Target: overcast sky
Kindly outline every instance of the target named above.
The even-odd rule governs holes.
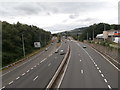
[[[35,2],[35,0],[30,0],[30,2],[21,2],[9,2],[4,0],[4,2],[3,3],[2,0],[0,2],[0,20],[2,21],[6,21],[10,23],[15,23],[19,21],[21,23],[32,25],[35,25],[48,31],[50,31],[53,33],[59,32],[67,30],[71,30],[75,28],[78,28],[88,26],[93,24],[102,22],[112,24],[117,24],[118,22],[118,1],[120,0],[82,0],[78,2],[39,2]]]

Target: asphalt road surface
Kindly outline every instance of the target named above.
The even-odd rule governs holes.
[[[60,88],[107,88],[109,89],[114,88],[118,88],[118,70],[104,58],[102,56],[89,46],[84,44],[73,40],[73,41],[70,42],[71,50],[71,57],[65,74],[61,84]],[[84,45],[88,48],[83,48]]]
[[[45,88],[46,86],[49,82],[52,77],[60,64],[63,59],[64,55],[60,55],[59,53],[54,53],[56,49],[55,48],[54,49],[55,45],[53,45],[49,47],[48,51],[44,51],[31,58],[25,62],[19,65],[19,67],[15,67],[11,69],[10,68],[10,73],[7,69],[7,72],[4,72],[2,77],[3,83],[3,88]],[[61,45],[60,50],[62,49],[66,52],[65,53],[67,52],[68,44],[63,42]]]

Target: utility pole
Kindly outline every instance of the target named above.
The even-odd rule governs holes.
[[[93,42],[94,40],[94,28],[93,30]]]
[[[22,34],[22,39],[23,51],[23,55],[25,58],[25,50],[24,41],[23,32]]]
[[[88,40],[88,31],[87,33],[87,42]]]

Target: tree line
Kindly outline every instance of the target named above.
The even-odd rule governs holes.
[[[87,33],[88,35],[88,39],[94,40],[93,39],[93,32],[94,34],[94,39],[97,35],[98,34],[102,34],[105,28],[106,31],[112,29],[116,30],[120,30],[120,25],[112,24],[112,25],[104,23],[98,23],[100,24],[95,24],[88,26],[90,27],[83,28],[85,29],[81,31],[83,32],[79,31],[75,34],[77,35],[72,35],[74,39],[82,41],[85,40],[87,40]],[[82,34],[77,34],[80,32]]]
[[[26,54],[28,54],[32,52],[37,49],[34,46],[34,42],[39,42],[40,40],[41,46],[42,47],[43,47],[47,45],[51,39],[51,32],[46,31],[33,25],[22,24],[18,22],[15,24],[9,24],[8,22],[4,21],[2,23],[2,66],[4,66],[14,62],[22,58],[23,56],[23,51],[22,34],[24,38],[24,42],[25,50]]]

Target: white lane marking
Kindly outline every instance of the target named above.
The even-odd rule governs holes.
[[[107,84],[107,80],[105,79],[104,80]]]
[[[27,70],[28,73],[30,70]]]
[[[81,74],[83,74],[83,70],[81,70]]]
[[[32,57],[34,58],[30,59],[22,64],[18,66],[15,66],[17,67],[1,75],[0,76],[1,77],[11,72],[12,71],[13,71],[19,67],[32,60],[35,60],[33,59],[37,57]],[[43,52],[43,51],[39,54],[40,56]],[[21,61],[22,61],[22,60],[21,59]]]
[[[91,47],[91,48],[99,54],[105,59],[115,68],[119,71],[120,71],[120,69],[111,62],[102,54],[95,49]]]
[[[107,86],[109,87],[107,88],[112,89],[110,85]]]
[[[47,65],[50,66],[52,64],[50,63]]]
[[[96,68],[99,70],[99,67]]]
[[[24,76],[26,74],[24,73],[21,75]]]
[[[82,61],[81,59],[80,62]]]
[[[97,67],[97,64],[94,65]]]
[[[4,89],[5,87],[4,85],[0,90]]]
[[[103,76],[105,75],[101,74],[102,77],[105,77]]]
[[[37,65],[33,66],[36,67],[36,66]]]
[[[32,80],[34,81],[39,77],[37,76]]]
[[[70,55],[68,59],[68,61],[66,65],[63,73],[59,83],[57,87],[58,88],[60,88],[60,86],[62,82],[64,77],[69,64],[71,57],[72,50],[71,49]]]
[[[39,64],[40,63],[36,64],[39,65]]]
[[[9,84],[9,85],[13,83],[13,82],[12,80]]]
[[[99,70],[99,73],[101,73],[101,70]]]
[[[33,68],[32,66],[31,71]]]
[[[17,80],[21,77],[17,77],[16,80]]]

